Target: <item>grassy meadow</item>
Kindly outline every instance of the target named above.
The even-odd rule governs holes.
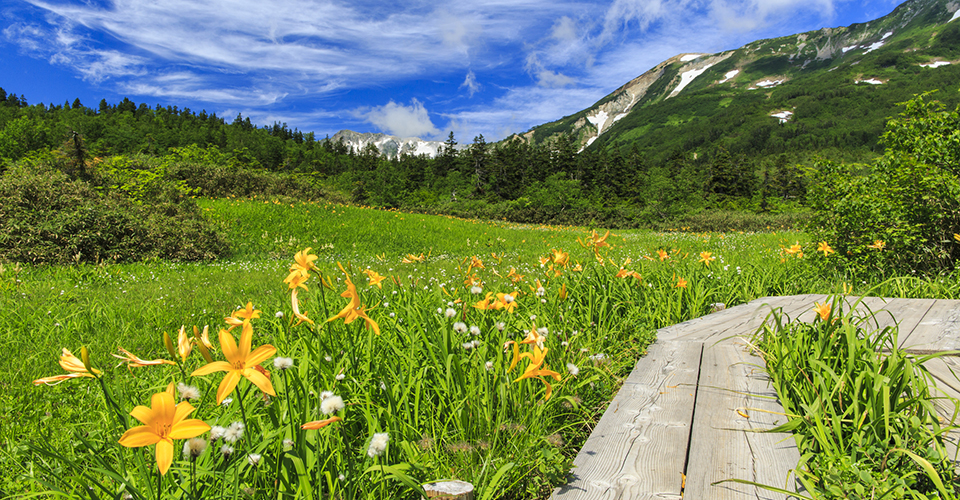
[[[868,278],[830,272],[829,260],[803,232],[713,233],[622,231],[609,234],[592,228],[520,225],[287,200],[227,199],[199,200],[205,213],[224,227],[233,251],[229,259],[207,263],[148,262],[133,264],[54,266],[3,265],[0,287],[0,498],[417,498],[424,482],[455,478],[474,483],[478,498],[544,498],[565,478],[573,457],[638,357],[655,338],[655,329],[707,314],[718,302],[730,307],[762,296],[844,292],[885,296],[958,298],[960,287],[955,275],[932,278]],[[174,425],[172,460],[160,456],[166,433],[148,444],[120,445],[118,440],[164,403],[168,389],[180,405]],[[80,358],[82,346],[90,355],[79,371],[102,370],[96,377],[79,376],[51,386],[30,382],[65,372],[57,362],[64,347]],[[258,361],[262,367],[190,375],[209,364],[193,328],[209,327],[211,359]],[[160,364],[140,367],[117,357],[120,348]],[[317,260],[293,257],[308,247]],[[222,385],[226,376],[239,381],[235,388]]]

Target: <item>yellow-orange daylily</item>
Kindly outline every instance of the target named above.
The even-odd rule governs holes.
[[[511,294],[503,293],[496,293],[497,300],[491,305],[495,309],[506,309],[508,313],[513,313],[518,305],[516,300],[517,292]]]
[[[302,323],[315,324],[311,319],[307,317],[307,311],[301,312],[299,308],[298,293],[298,289],[294,289],[291,293],[291,300],[292,310],[295,316],[298,320],[297,326]]]
[[[338,416],[333,416],[324,420],[314,421],[306,423],[301,426],[301,429],[311,430],[312,429],[320,429],[328,425],[342,420],[342,418]]]
[[[468,274],[474,269],[486,269],[481,260],[476,256],[472,256],[470,265],[468,266],[467,273]]]
[[[178,333],[177,347],[177,351],[182,361],[184,363],[186,359],[192,351],[192,341],[187,335],[185,331],[185,326],[181,326],[181,328]]]
[[[819,316],[822,321],[826,321],[829,318],[831,310],[831,305],[826,302],[822,304],[818,302],[815,302],[815,306],[813,309]]]
[[[484,298],[475,303],[473,307],[477,309],[483,310],[494,309],[493,305],[491,302],[493,299],[493,292],[487,292]]]
[[[197,326],[193,326],[193,331],[196,345],[202,356],[207,363],[214,362],[210,352],[213,348],[213,347],[209,339],[208,330],[208,326],[205,326],[201,334]]]
[[[121,347],[117,349],[121,352],[121,355],[113,354],[114,357],[118,358],[127,363],[127,367],[140,367],[165,364],[172,365],[176,365],[175,362],[165,359],[144,360],[133,354],[125,349]]]
[[[43,384],[50,385],[55,385],[63,381],[74,378],[88,377],[93,378],[102,372],[96,369],[92,369],[92,373],[85,367],[83,362],[75,356],[67,349],[63,347],[59,362],[62,368],[69,373],[38,379],[33,381],[34,386]]]
[[[347,290],[341,293],[341,297],[350,299],[350,302],[336,315],[326,320],[329,322],[338,319],[343,319],[345,324],[349,324],[359,318],[364,320],[367,328],[373,329],[376,334],[380,335],[380,329],[378,324],[366,315],[366,309],[361,305],[359,294],[349,275],[340,263],[337,263],[341,270],[346,275]]]
[[[535,324],[534,324],[530,331],[528,332],[526,338],[519,344],[533,344],[537,347],[543,349],[543,344],[546,339],[546,337],[540,334]]]
[[[424,262],[425,258],[422,252],[418,257],[412,254],[408,254],[402,261],[402,263],[407,264],[418,262]]]
[[[687,288],[688,281],[681,277],[677,277],[677,284],[676,282],[675,288]]]
[[[639,273],[622,268],[615,276],[617,278],[624,278],[632,277],[638,280],[643,279]]]
[[[550,257],[544,256],[542,256],[538,258],[541,266],[543,266],[550,262]]]
[[[151,407],[137,406],[129,414],[145,425],[129,428],[118,441],[122,446],[133,448],[156,444],[156,460],[161,475],[165,474],[173,461],[174,451],[173,440],[190,439],[208,431],[212,428],[202,420],[185,418],[195,410],[190,403],[185,401],[175,404],[174,395],[174,387],[171,382],[164,392],[154,394],[151,399]]]
[[[224,320],[230,327],[228,330],[232,331],[235,327],[243,325],[245,321],[260,318],[261,311],[253,308],[252,303],[248,301],[245,308],[234,311],[229,317],[225,317]]]
[[[312,269],[316,269],[312,262],[318,258],[316,255],[309,254],[311,247],[308,247],[303,250],[295,254],[295,262],[291,266],[287,277],[283,282],[290,282],[298,277],[305,281],[310,276],[309,271]]]
[[[369,281],[368,286],[376,286],[382,290],[382,285],[381,283],[386,277],[379,275],[377,272],[370,269],[367,269],[363,271],[368,277]]]
[[[657,252],[659,259],[661,262],[669,258],[669,254],[665,251],[662,249],[658,249]]]
[[[525,275],[521,275],[517,273],[515,268],[511,266],[510,273],[506,276],[509,278],[515,283],[523,279]]]
[[[569,262],[569,254],[558,249],[552,249],[553,257],[553,263],[560,266],[566,267]]]
[[[246,378],[265,393],[274,397],[276,394],[268,376],[255,367],[275,354],[277,348],[268,344],[263,345],[251,351],[253,327],[249,322],[245,322],[242,327],[239,345],[227,330],[220,330],[219,336],[222,352],[228,361],[216,361],[208,364],[194,371],[190,376],[201,376],[220,371],[227,372],[220,384],[217,393],[217,404],[221,403],[237,385],[241,377]]]
[[[552,385],[543,377],[547,376],[552,377],[558,382],[562,380],[559,373],[542,367],[548,349],[545,348],[541,350],[538,346],[533,346],[533,352],[520,353],[519,358],[529,358],[530,361],[523,373],[514,382],[529,378],[539,378],[546,386],[546,391],[544,401],[549,400],[552,394]]]
[[[960,242],[960,234],[956,233],[954,233],[954,239],[958,242]]]
[[[704,251],[700,253],[700,260],[697,262],[702,262],[707,266],[709,267],[710,263],[716,258],[712,256],[712,252]]]
[[[835,252],[826,241],[821,241],[818,245],[817,252],[824,252],[824,257],[826,257],[830,254]]]
[[[873,244],[867,245],[867,247],[872,249],[881,250],[885,247],[885,242],[881,240],[875,240]]]

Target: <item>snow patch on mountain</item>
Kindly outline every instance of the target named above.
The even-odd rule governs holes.
[[[730,80],[736,76],[738,73],[739,75],[739,70],[731,70],[724,75],[724,79],[719,81],[720,84],[724,83]]]
[[[771,116],[779,119],[779,123],[783,124],[790,120],[793,115],[793,111],[779,111],[781,112],[774,113],[769,116]]]
[[[883,81],[872,78],[871,79],[859,80],[855,81],[856,84],[865,83],[873,85],[880,85],[884,83]]]
[[[942,66],[946,66],[951,64],[951,62],[947,61],[934,61],[936,62],[926,63],[921,63],[920,66],[926,68],[937,68]],[[960,10],[957,11],[960,12]]]
[[[597,129],[597,135],[601,134],[603,130],[607,120],[609,116],[607,112],[601,109],[596,115],[590,116],[587,117],[587,120],[594,125]]]
[[[341,130],[329,139],[334,144],[342,141],[344,145],[359,153],[370,146],[374,147],[383,155],[390,157],[397,157],[403,154],[418,156],[423,155],[430,157],[436,157],[444,143],[439,141],[427,141],[417,138],[404,138],[378,133],[359,133],[348,130]]]
[[[958,9],[954,14],[950,20],[949,19],[948,23],[960,18],[960,9]]]
[[[688,62],[696,59],[706,54],[687,54],[680,57],[680,61],[683,62]]]
[[[882,41],[878,41],[868,46],[865,45],[860,47],[867,49],[863,54],[867,54],[882,47],[882,46],[886,43]]]
[[[682,73],[680,82],[667,98],[672,97],[678,94],[696,78],[702,74],[708,69],[713,66],[713,64],[709,64],[699,69],[689,70]]]

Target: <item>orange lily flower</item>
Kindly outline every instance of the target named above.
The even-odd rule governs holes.
[[[74,378],[86,377],[95,378],[95,375],[99,375],[101,371],[96,369],[92,369],[92,373],[85,367],[83,362],[68,350],[68,349],[63,348],[59,363],[62,368],[70,373],[52,376],[39,379],[33,381],[34,386],[43,384],[50,385],[55,385],[63,381]]]
[[[829,245],[826,241],[821,241],[818,245],[817,251],[820,252],[822,251],[824,253],[824,257],[826,257],[830,254],[835,252]]]
[[[262,345],[251,352],[252,332],[252,326],[249,322],[245,322],[242,327],[242,331],[239,345],[227,330],[220,330],[219,337],[222,351],[228,361],[216,361],[208,364],[194,371],[190,376],[201,376],[220,371],[227,372],[217,390],[217,403],[220,404],[237,385],[241,377],[245,377],[265,393],[272,396],[276,395],[270,379],[262,372],[256,369],[260,363],[268,359],[276,353],[276,348],[270,344]]]
[[[174,395],[174,387],[171,382],[164,392],[154,394],[151,399],[151,408],[136,406],[129,414],[145,425],[130,428],[120,437],[119,444],[132,448],[156,444],[156,460],[161,475],[165,475],[173,461],[174,449],[173,440],[190,439],[208,431],[212,428],[202,420],[185,418],[195,410],[190,403],[185,401],[175,404]]]
[[[867,245],[867,247],[872,249],[879,250],[883,250],[885,246],[885,242],[881,240],[875,240],[873,244]]]
[[[669,258],[669,254],[665,251],[662,249],[658,249],[657,252],[659,259],[661,262]]]
[[[350,302],[336,315],[326,320],[329,322],[338,319],[343,319],[345,324],[349,324],[361,317],[366,322],[366,327],[374,330],[379,336],[380,332],[379,325],[373,320],[366,315],[366,309],[361,305],[360,301],[359,294],[349,275],[339,262],[338,265],[346,277],[347,290],[340,294],[343,298],[350,298]]]
[[[293,280],[297,277],[303,278],[304,282],[310,276],[309,271],[316,268],[313,263],[318,257],[309,253],[312,247],[308,247],[303,250],[295,254],[295,262],[291,266],[289,270],[289,274],[283,282],[289,282]]]
[[[144,360],[133,354],[120,346],[118,349],[122,355],[113,354],[113,356],[126,362],[128,367],[140,367],[165,364],[172,365],[176,365],[176,363],[172,361],[164,359]]]
[[[422,252],[419,256],[415,256],[412,254],[408,254],[402,261],[402,263],[407,264],[418,262],[424,262],[425,258]]]
[[[299,308],[298,293],[298,289],[294,289],[291,294],[291,298],[292,310],[295,316],[298,320],[297,326],[302,323],[315,324],[311,319],[307,317],[307,311],[301,312]]]
[[[334,416],[327,419],[323,420],[309,422],[302,425],[301,429],[311,430],[312,429],[320,429],[328,425],[342,420],[342,418],[338,416]]]
[[[546,392],[544,400],[548,400],[552,394],[552,385],[543,377],[547,376],[552,377],[558,382],[562,380],[559,373],[542,367],[548,349],[545,348],[541,350],[538,346],[533,346],[533,352],[527,352],[519,355],[520,358],[529,358],[530,362],[524,370],[523,374],[517,378],[514,382],[529,378],[539,378],[546,386]]]
[[[378,274],[377,272],[369,269],[363,271],[368,277],[369,281],[368,286],[376,286],[380,289],[382,289],[382,285],[381,282],[386,278]]]
[[[561,266],[566,267],[569,262],[569,254],[557,249],[552,249],[553,257],[553,263]]]
[[[815,302],[815,306],[813,309],[819,316],[822,321],[828,320],[831,310],[831,304],[827,303],[820,304],[819,302]]]
[[[679,277],[675,286],[675,288],[687,288],[687,284],[688,284],[687,280],[681,277]]]
[[[712,256],[712,252],[704,251],[700,253],[700,260],[697,262],[702,262],[707,266],[709,267],[711,261],[715,260],[715,257]]]

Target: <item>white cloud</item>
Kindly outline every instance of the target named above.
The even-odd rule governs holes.
[[[472,70],[468,72],[464,81],[459,88],[463,88],[466,87],[470,97],[472,98],[476,92],[480,91],[481,85],[477,81],[474,73]]]
[[[377,127],[389,134],[404,137],[417,137],[424,138],[441,133],[433,124],[426,109],[420,101],[413,99],[408,107],[391,100],[388,104],[367,110],[358,110],[356,114]]]

